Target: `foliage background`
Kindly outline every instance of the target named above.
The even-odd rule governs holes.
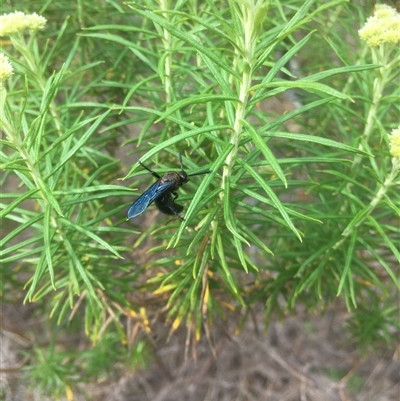
[[[390,185],[382,198],[378,196],[391,169],[387,135],[398,123],[399,74],[386,81],[378,105],[374,99],[374,81],[380,73],[366,45],[359,40],[354,23],[356,17],[361,27],[371,10],[357,3],[292,0],[283,6],[279,1],[246,10],[246,2],[148,2],[126,5],[116,2],[79,2],[75,8],[68,2],[27,2],[25,12],[38,12],[48,19],[47,29],[28,39],[20,49],[4,38],[2,48],[11,58],[16,72],[9,81],[5,117],[12,122],[11,135],[2,137],[2,302],[32,302],[32,313],[45,321],[45,342],[29,341],[26,368],[29,378],[47,394],[71,396],[81,381],[89,381],[113,371],[117,362],[135,368],[148,364],[157,342],[152,336],[157,325],[165,323],[170,335],[186,326],[185,355],[195,355],[195,343],[205,336],[213,350],[213,327],[220,319],[231,322],[231,331],[240,330],[255,310],[264,317],[264,326],[300,307],[321,313],[338,298],[348,309],[347,331],[361,348],[392,346],[398,327],[399,193]],[[185,221],[167,218],[150,209],[133,221],[125,222],[126,208],[154,180],[134,162],[141,160],[160,174],[178,167],[177,152],[181,151],[188,172],[209,168],[214,172],[204,177],[194,177],[180,192],[179,202],[185,206]],[[92,346],[82,343],[82,353],[69,344],[60,348],[62,339],[81,334],[82,327]],[[15,11],[17,4],[2,4],[2,13]],[[366,132],[371,113],[373,122]]]

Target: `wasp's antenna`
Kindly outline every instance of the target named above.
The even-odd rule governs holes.
[[[177,153],[179,154],[179,158],[182,172],[184,172],[183,164],[182,160],[182,156],[181,152]]]
[[[204,170],[196,173],[188,174],[187,175],[188,177],[192,176],[208,174],[212,172],[211,170]],[[179,158],[181,166],[181,171],[185,173],[182,160],[182,155],[179,151]]]

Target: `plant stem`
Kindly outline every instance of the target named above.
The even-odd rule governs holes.
[[[232,150],[228,155],[226,159],[226,164],[224,167],[222,177],[222,188],[225,189],[237,156],[239,147],[239,140],[242,129],[242,125],[241,120],[244,120],[246,116],[246,110],[249,97],[249,89],[251,85],[253,68],[252,69],[253,63],[255,44],[256,39],[253,34],[254,32],[254,9],[249,5],[247,6],[243,5],[242,10],[242,18],[244,38],[237,38],[242,44],[242,52],[240,53],[236,50],[236,56],[233,64],[237,67],[242,64],[243,66],[242,78],[239,84],[239,101],[236,106],[235,120],[233,127],[233,132],[231,136],[230,143],[234,145]],[[244,55],[244,59],[239,58]]]
[[[172,84],[171,80],[172,68],[171,40],[171,35],[169,31],[163,28],[163,42],[166,55],[164,61],[164,67],[165,71],[164,80],[164,84],[166,96],[166,105],[169,105],[172,101]],[[168,0],[160,0],[160,6],[161,10],[168,10]],[[167,21],[168,19],[168,13],[161,13]]]
[[[380,185],[376,193],[376,194],[370,202],[368,208],[368,213],[359,220],[356,225],[355,225],[344,233],[342,238],[333,246],[333,249],[338,249],[341,244],[353,233],[355,229],[362,225],[367,218],[379,204],[382,200],[391,186],[393,186],[396,179],[399,174],[400,170],[400,159],[394,158],[392,160],[392,168],[390,172],[386,177],[384,183]]]
[[[11,41],[13,45],[23,56],[26,62],[34,76],[42,92],[45,93],[46,83],[47,81],[43,74],[43,72],[37,63],[30,48],[31,46],[28,45],[25,40],[22,33],[17,33],[19,34],[10,36]],[[62,126],[59,115],[57,111],[57,106],[53,99],[50,103],[49,108],[51,115],[57,131],[60,136],[62,135]],[[33,36],[29,42],[33,44]]]
[[[390,80],[391,71],[392,69],[390,64],[389,66],[389,55],[390,51],[385,51],[385,47],[384,45],[376,49],[372,48],[373,63],[384,65],[377,72],[377,76],[374,80],[372,91],[372,102],[368,114],[365,127],[358,148],[359,150],[366,151],[368,147],[368,142],[373,132],[374,124],[377,119],[378,111],[384,90],[387,84]],[[363,154],[357,154],[354,159],[353,169],[356,171],[363,158]]]

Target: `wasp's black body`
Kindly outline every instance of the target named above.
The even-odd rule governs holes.
[[[183,170],[182,157],[180,153],[179,154],[181,168],[181,172],[168,172],[161,176],[139,162],[141,166],[147,170],[158,179],[155,183],[148,188],[130,207],[128,210],[128,219],[135,217],[145,211],[150,204],[154,203],[161,212],[168,215],[174,215],[178,216],[183,210],[184,207],[174,202],[178,195],[178,190],[181,186],[189,181],[188,177],[198,175],[207,174],[211,172],[210,170],[203,171],[198,173],[188,174]]]

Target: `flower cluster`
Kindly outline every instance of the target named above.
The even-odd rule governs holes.
[[[400,159],[400,125],[397,129],[393,129],[391,135],[389,136],[390,144],[390,154],[394,157]]]
[[[400,41],[400,14],[393,8],[385,4],[378,4],[375,8],[375,12],[373,16],[369,17],[365,25],[358,32],[361,39],[366,41],[369,46],[372,47],[378,46],[384,43],[396,43]]]
[[[9,78],[13,73],[13,68],[10,62],[8,57],[2,53],[0,53],[0,84]]]
[[[15,13],[4,14],[0,16],[0,36],[10,36],[23,31],[26,29],[33,31],[44,29],[47,20],[43,17],[35,13],[31,14],[26,14],[22,12],[13,12]]]

